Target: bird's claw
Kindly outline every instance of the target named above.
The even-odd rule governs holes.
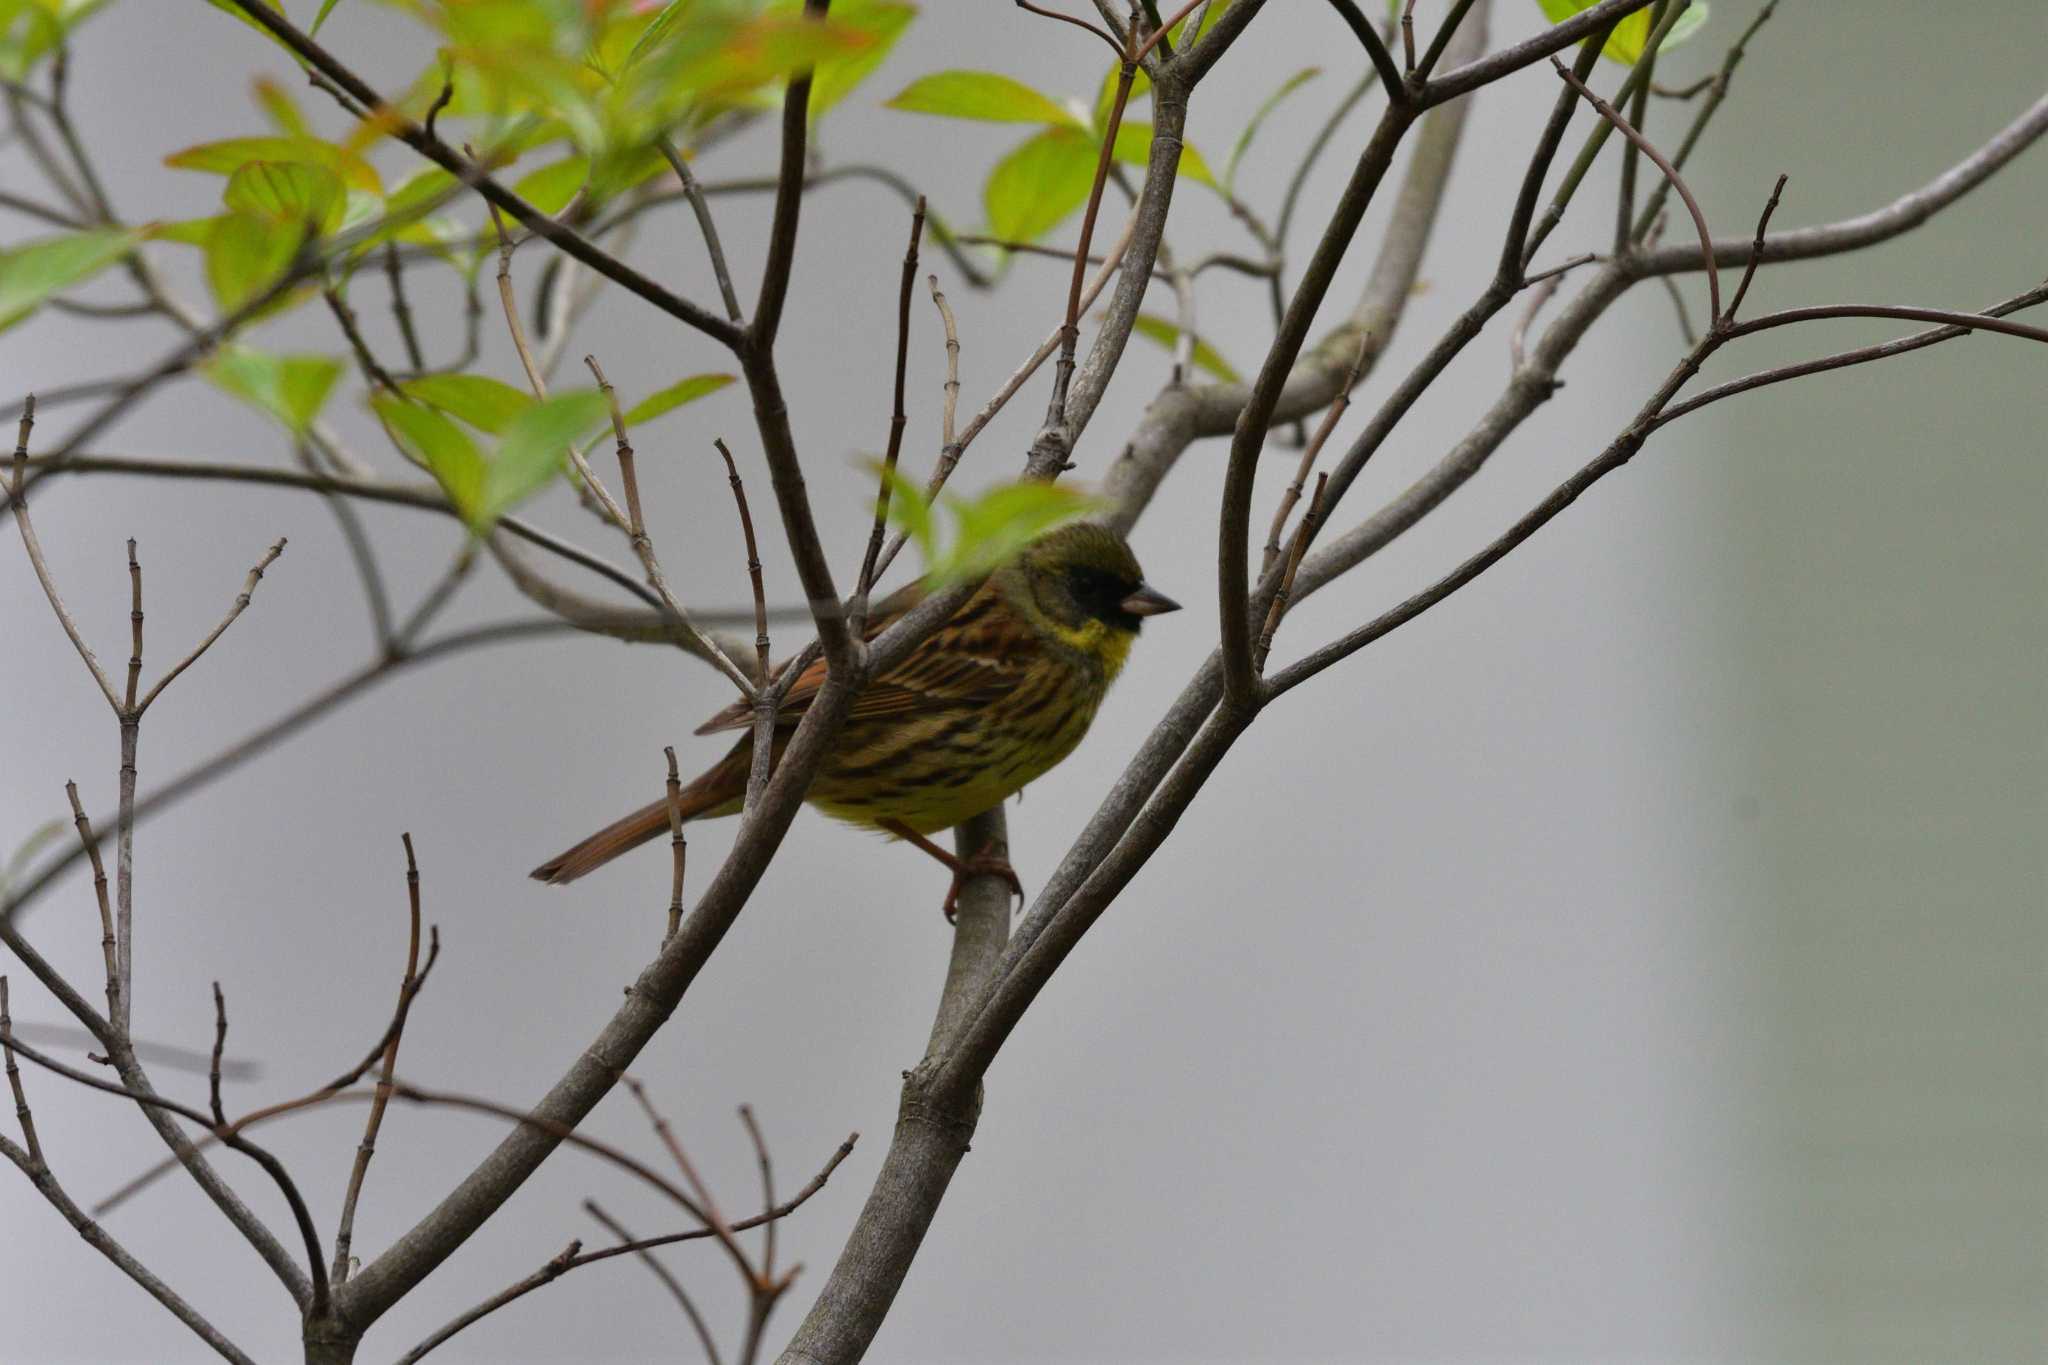
[[[974,876],[992,876],[1001,878],[1007,885],[1009,892],[1021,902],[1025,896],[1020,878],[1004,854],[988,849],[983,849],[960,862],[954,870],[954,876],[941,912],[949,925],[956,922],[958,899],[966,882]]]

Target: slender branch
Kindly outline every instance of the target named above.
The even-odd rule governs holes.
[[[265,571],[284,552],[287,541],[281,536],[259,558],[246,577],[241,590],[220,622],[182,659],[160,678],[132,711],[138,718],[171,683],[202,656],[250,604],[255,589]],[[137,629],[139,649],[139,624]]]
[[[743,317],[719,235],[702,189],[685,160],[669,137],[665,135],[657,139],[656,146],[674,172],[697,221],[729,319],[736,325],[743,325]]]
[[[1219,624],[1227,694],[1237,706],[1251,706],[1257,693],[1249,615],[1248,553],[1249,513],[1257,458],[1270,428],[1285,381],[1298,356],[1319,306],[1414,116],[1405,103],[1390,104],[1364,150],[1298,287],[1235,427],[1225,478],[1218,541]]]
[[[236,1134],[220,1137],[227,1146],[255,1160],[276,1183],[290,1207],[307,1252],[312,1286],[307,1311],[317,1317],[328,1309],[328,1283],[319,1240],[308,1209],[289,1173],[274,1155]],[[14,1051],[52,1072],[88,1088],[127,1098],[147,1109],[181,1117],[210,1130],[211,1118],[204,1112],[164,1098],[156,1094],[79,1071],[45,1055],[20,1040],[9,1031],[0,1032],[0,1039],[10,1043]]]
[[[887,524],[887,518],[907,417],[905,404],[912,295],[925,216],[926,202],[921,195],[913,211],[908,245],[902,267],[897,310],[897,338],[891,419],[871,530],[848,615],[851,631],[857,636],[863,633]],[[952,392],[957,394],[957,379]]]
[[[697,628],[688,611],[672,592],[646,529],[638,485],[635,459],[618,397],[593,356],[584,358],[608,403],[615,439],[621,481],[627,509],[618,518],[627,528],[632,548],[640,561],[648,583],[671,614],[693,637],[702,654],[746,696],[753,697],[756,686],[717,642]],[[614,514],[618,510],[593,473],[586,482]]]
[[[1254,670],[1262,674],[1280,622],[1284,615],[1303,554],[1316,526],[1321,521],[1329,475],[1325,472],[1318,475],[1317,487],[1291,541],[1284,571],[1267,612],[1253,655]]]
[[[687,849],[680,804],[681,782],[677,757],[673,746],[665,746],[664,751],[667,764],[666,803],[671,835],[672,865],[671,894],[664,942],[679,930],[683,914],[683,891],[686,868]]]
[[[955,419],[960,388],[959,371],[960,346],[954,314],[939,286],[937,274],[928,276],[928,284],[934,305],[942,321],[947,359],[941,427],[941,448],[950,448],[955,442]]]
[[[139,1261],[70,1199],[46,1165],[4,1137],[0,1137],[0,1153],[24,1173],[40,1194],[58,1212],[88,1246],[92,1247],[174,1315],[220,1357],[237,1365],[255,1365],[254,1361],[218,1331],[209,1321]]]
[[[1755,17],[1730,47],[1717,73],[1707,79],[1705,87],[1710,93],[1697,112],[1672,159],[1674,166],[1683,169],[1707,127],[1726,98],[1735,72],[1746,54],[1748,44],[1775,13],[1778,0],[1766,0]],[[1670,181],[1664,180],[1651,190],[1636,220],[1632,235],[1634,240],[1641,241],[1647,237],[1662,211],[1670,189]],[[1685,92],[1676,92],[1678,98],[1689,98],[1701,88],[1696,86]]]
[[[1927,184],[1872,212],[1826,224],[1782,231],[1767,238],[1759,252],[1750,237],[1715,239],[1709,254],[1693,243],[1673,243],[1642,253],[1637,269],[1646,276],[1704,269],[1709,255],[1719,267],[1740,267],[1754,257],[1765,264],[1839,254],[1882,242],[1918,226],[1977,186],[2048,133],[2048,93],[2044,95],[1969,156],[1942,172]]]
[[[1363,48],[1390,100],[1399,103],[1409,99],[1409,92],[1403,77],[1381,37],[1361,11],[1355,0],[1329,0],[1330,7],[1337,13]],[[1410,0],[1404,28],[1404,38],[1407,44],[1408,68],[1414,70],[1412,4]]]
[[[584,1253],[576,1241],[540,1270],[461,1315],[402,1357],[397,1365],[410,1365],[463,1329],[500,1308],[576,1268],[627,1255],[636,1255],[651,1249],[715,1236],[709,1227],[628,1242]],[[767,1213],[733,1223],[732,1231],[743,1231],[788,1216],[822,1189],[840,1163],[851,1153],[858,1137],[856,1132],[841,1145],[814,1179],[793,1198]]]
[[[56,588],[30,520],[23,481],[28,455],[28,446],[34,423],[35,401],[31,395],[24,399],[13,459],[11,481],[11,505],[30,564],[59,623],[84,662],[108,703],[118,717],[124,709],[111,681],[82,635]]]
[[[331,1278],[337,1285],[345,1283],[352,1268],[351,1249],[354,1222],[359,1199],[393,1087],[396,1062],[409,1009],[420,985],[421,912],[420,879],[410,832],[401,835],[405,853],[409,927],[406,963],[399,989],[398,1004],[382,1051],[381,1070],[349,1179],[336,1234]],[[344,1082],[351,1085],[360,1071]]]
[[[1708,277],[1711,314],[1718,318],[1722,312],[1718,272],[1712,260],[1712,234],[1698,202],[1676,168],[1611,105],[1594,93],[1569,69],[1553,58],[1553,69],[1635,146],[1654,162],[1676,189],[1693,220],[1698,233]]]
[[[635,1254],[670,1294],[690,1324],[711,1365],[721,1365],[722,1359],[715,1340],[706,1322],[681,1283],[650,1249],[640,1247]],[[593,1200],[583,1200],[584,1210],[606,1228],[621,1243],[633,1243],[637,1240],[632,1233]],[[573,1256],[570,1264],[562,1266],[564,1271],[573,1267]],[[774,1228],[771,1221],[766,1227]]]
[[[1655,0],[1605,0],[1542,33],[1486,57],[1468,63],[1428,82],[1419,102],[1430,107],[1483,87],[1591,36],[1613,22],[1650,5]]]

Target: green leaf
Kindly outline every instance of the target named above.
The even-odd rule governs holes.
[[[1093,181],[1098,152],[1094,140],[1073,128],[1049,128],[1026,140],[995,165],[983,189],[983,202],[992,235],[1019,241],[1035,241],[1085,202]]]
[[[195,145],[165,157],[165,166],[228,175],[250,161],[299,162],[321,167],[340,176],[344,182],[357,188],[381,193],[381,182],[375,169],[359,154],[312,137],[246,137]]]
[[[933,565],[930,576],[941,584],[978,578],[1001,566],[1039,536],[1056,527],[1085,516],[1100,506],[1099,500],[1068,485],[1024,480],[991,488],[971,500],[950,496],[944,499],[958,526],[958,536],[950,550]]]
[[[148,233],[140,230],[105,228],[40,239],[0,253],[0,331],[16,323],[50,297],[89,278],[125,256]]]
[[[318,414],[342,373],[342,363],[330,357],[317,355],[274,355],[238,345],[225,349],[203,367],[206,377],[223,389],[279,419],[294,435],[303,433]]]
[[[546,214],[552,215],[561,212],[589,177],[591,159],[586,155],[578,153],[529,172],[514,184],[515,192]]]
[[[1243,155],[1249,147],[1263,122],[1277,106],[1298,89],[1321,74],[1319,67],[1307,67],[1297,72],[1286,81],[1257,108],[1242,130],[1226,162],[1222,183],[1227,190],[1234,186],[1235,173]]]
[[[588,436],[606,417],[608,405],[602,394],[592,389],[562,394],[530,406],[508,425],[487,474],[478,519],[481,529],[487,529],[497,518],[554,479],[564,469],[569,445]]]
[[[400,384],[404,392],[481,430],[494,435],[503,434],[512,422],[535,403],[527,392],[486,376],[465,374],[426,375]]]
[[[906,111],[1000,123],[1031,123],[1080,128],[1080,121],[1059,103],[1020,82],[995,73],[951,69],[919,78],[885,103],[888,107]]]
[[[1652,15],[1655,5],[1628,15],[1617,22],[1602,50],[1601,56],[1632,67],[1642,55],[1652,31]],[[1688,9],[1677,18],[1660,49],[1660,54],[1688,39],[1706,23],[1710,12],[1707,0],[1693,0]],[[1593,6],[1598,0],[1537,0],[1543,11],[1553,24],[1562,22]]]
[[[929,567],[938,560],[938,547],[931,506],[922,488],[898,469],[892,469],[881,459],[870,459],[864,462],[890,490],[888,517],[891,523],[917,545],[920,556]]]
[[[293,262],[304,235],[297,226],[277,224],[247,213],[233,212],[218,216],[207,235],[204,251],[205,272],[210,287],[223,312],[231,312],[274,283]]]
[[[208,4],[239,21],[272,42],[276,43],[287,52],[291,51],[282,41],[228,0],[207,0]],[[282,14],[283,7],[278,0],[262,0],[269,8]]]
[[[869,41],[865,47],[821,61],[814,70],[809,106],[810,118],[814,123],[861,84],[878,68],[917,13],[914,6],[894,0],[841,0],[831,10],[832,21],[864,34]]]
[[[1114,159],[1129,164],[1148,165],[1153,130],[1150,124],[1124,122],[1119,125]],[[1180,177],[1215,188],[1219,187],[1204,158],[1192,143],[1184,143],[1178,166]]]
[[[267,77],[259,77],[254,83],[255,99],[265,115],[280,134],[289,137],[310,138],[311,131],[296,101],[281,85]]]
[[[303,227],[309,225],[324,236],[340,226],[348,199],[341,179],[331,171],[313,164],[251,161],[236,169],[229,178],[222,201],[231,212],[244,213],[279,227]]]
[[[317,13],[309,30],[309,35],[316,36],[334,8],[335,8],[339,0],[323,0],[321,7]]]
[[[1239,382],[1241,377],[1211,345],[1197,336],[1194,341],[1191,359],[1197,367],[1226,382]],[[1133,321],[1136,330],[1170,350],[1174,348],[1181,335],[1181,329],[1173,323],[1152,315],[1141,314]]]
[[[1106,126],[1114,104],[1115,91],[1121,74],[1121,65],[1113,63],[1104,76],[1093,111],[1091,126],[1098,130]],[[1134,74],[1133,84],[1127,97],[1126,108],[1151,92],[1151,82],[1141,67]]]
[[[402,449],[431,472],[461,516],[474,528],[479,528],[488,466],[476,443],[451,420],[433,409],[393,396],[374,397],[372,405]]]
[[[688,377],[645,398],[626,413],[624,419],[630,428],[640,426],[678,407],[694,401],[733,383],[736,376],[726,373],[707,373]]]

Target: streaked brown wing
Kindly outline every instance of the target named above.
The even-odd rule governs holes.
[[[915,708],[921,690],[903,685],[907,675],[918,668],[921,648],[889,675],[873,680],[854,704],[849,717],[855,719],[902,714]],[[870,641],[923,600],[927,594],[922,580],[902,587],[873,605],[863,637]],[[797,676],[782,704],[778,718],[779,725],[794,725],[822,687],[827,673],[825,661],[819,658]],[[723,708],[695,730],[698,735],[746,729],[753,723],[753,710],[743,698]],[[959,682],[980,681],[962,677]]]

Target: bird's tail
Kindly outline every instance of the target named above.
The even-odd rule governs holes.
[[[665,797],[620,818],[530,872],[531,878],[555,885],[570,883],[625,853],[669,831],[668,801]],[[743,741],[724,760],[682,788],[677,801],[683,821],[737,812],[745,791],[748,743]]]

